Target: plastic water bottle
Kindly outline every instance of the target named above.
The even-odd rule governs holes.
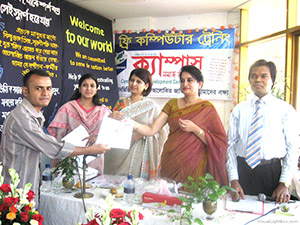
[[[135,195],[135,185],[133,181],[133,177],[132,175],[128,175],[127,180],[124,185],[124,199],[125,203],[129,206],[132,206],[133,204],[134,199]]]
[[[42,173],[42,180],[41,191],[46,192],[51,192],[52,188],[52,171],[50,167],[50,164],[46,164],[45,169]]]

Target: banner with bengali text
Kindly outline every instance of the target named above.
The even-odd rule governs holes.
[[[1,134],[3,122],[14,107],[21,103],[23,98],[22,91],[22,84],[23,76],[32,69],[42,69],[46,71],[52,79],[53,89],[53,96],[49,106],[42,109],[46,119],[45,127],[47,126],[61,105],[68,101],[77,86],[79,78],[85,73],[93,73],[97,78],[100,84],[99,91],[102,98],[102,102],[109,107],[113,106],[118,98],[116,75],[114,57],[115,56],[112,50],[112,22],[107,19],[80,8],[63,0],[36,0],[32,1],[24,0],[0,0],[0,107],[0,132]]]
[[[204,78],[204,83],[200,96],[206,99],[230,100],[232,95],[231,74],[234,49],[234,39],[235,29],[227,29],[221,30],[217,29],[213,31],[209,30],[200,30],[199,32],[188,30],[174,34],[162,31],[161,33],[153,32],[146,33],[116,34],[116,65],[119,95],[125,97],[129,95],[128,80],[131,71],[135,68],[145,68],[149,70],[152,75],[153,83],[153,89],[149,96],[167,98],[178,97],[183,96],[180,89],[179,72],[181,67],[185,65],[193,65],[197,67],[202,71]]]

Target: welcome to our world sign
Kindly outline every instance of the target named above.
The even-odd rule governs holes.
[[[181,33],[154,32],[129,34],[116,34],[116,66],[119,95],[124,97],[129,95],[128,84],[128,78],[132,69],[140,67],[148,69],[152,75],[153,81],[153,89],[150,95],[152,97],[161,97],[165,98],[178,97],[182,94],[180,90],[179,73],[181,67],[185,65],[193,65],[199,68],[202,72],[204,76],[204,85],[201,91],[201,97],[208,99],[215,99],[230,100],[232,95],[231,80],[232,61],[234,50],[234,39],[235,29],[225,29],[223,30],[218,29],[214,30],[201,30],[197,31],[186,30]]]
[[[12,109],[22,102],[22,80],[24,75],[32,69],[42,69],[46,71],[52,79],[53,91],[53,97],[48,107],[43,108],[43,112],[46,118],[46,126],[51,120],[61,105],[68,101],[78,86],[78,82],[81,76],[86,73],[91,73],[95,75],[100,85],[98,88],[102,103],[111,108],[119,98],[117,88],[116,74],[115,67],[113,45],[112,21],[92,13],[76,6],[64,0],[37,0],[33,1],[17,0],[9,0],[0,2],[0,119],[0,133],[1,133],[4,121],[7,117]]]

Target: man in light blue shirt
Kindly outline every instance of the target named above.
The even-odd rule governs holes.
[[[250,68],[248,79],[253,92],[247,100],[237,105],[233,110],[230,121],[230,126],[228,136],[228,143],[227,160],[226,164],[231,186],[236,190],[239,197],[244,198],[244,194],[253,195],[263,193],[267,196],[275,197],[277,202],[288,202],[290,198],[288,188],[291,183],[292,177],[297,167],[298,156],[297,153],[297,121],[296,112],[292,106],[285,102],[275,97],[271,94],[271,90],[274,84],[276,77],[276,67],[274,63],[263,60],[257,60]],[[260,136],[255,141],[258,149],[249,157],[249,138],[250,127],[253,122],[253,115],[257,109],[257,99],[261,103],[259,109],[261,116]],[[258,157],[254,159],[256,165],[250,165],[251,157]]]

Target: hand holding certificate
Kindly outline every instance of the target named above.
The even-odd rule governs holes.
[[[111,148],[129,149],[130,147],[133,129],[133,123],[129,120],[116,120],[108,117],[104,117],[102,121],[96,142],[97,143],[106,144]]]
[[[86,139],[85,138],[89,136],[89,135],[85,128],[81,125],[80,125],[71,132],[62,138],[62,140],[70,143],[74,145],[74,146],[81,147],[85,147],[88,140]]]

